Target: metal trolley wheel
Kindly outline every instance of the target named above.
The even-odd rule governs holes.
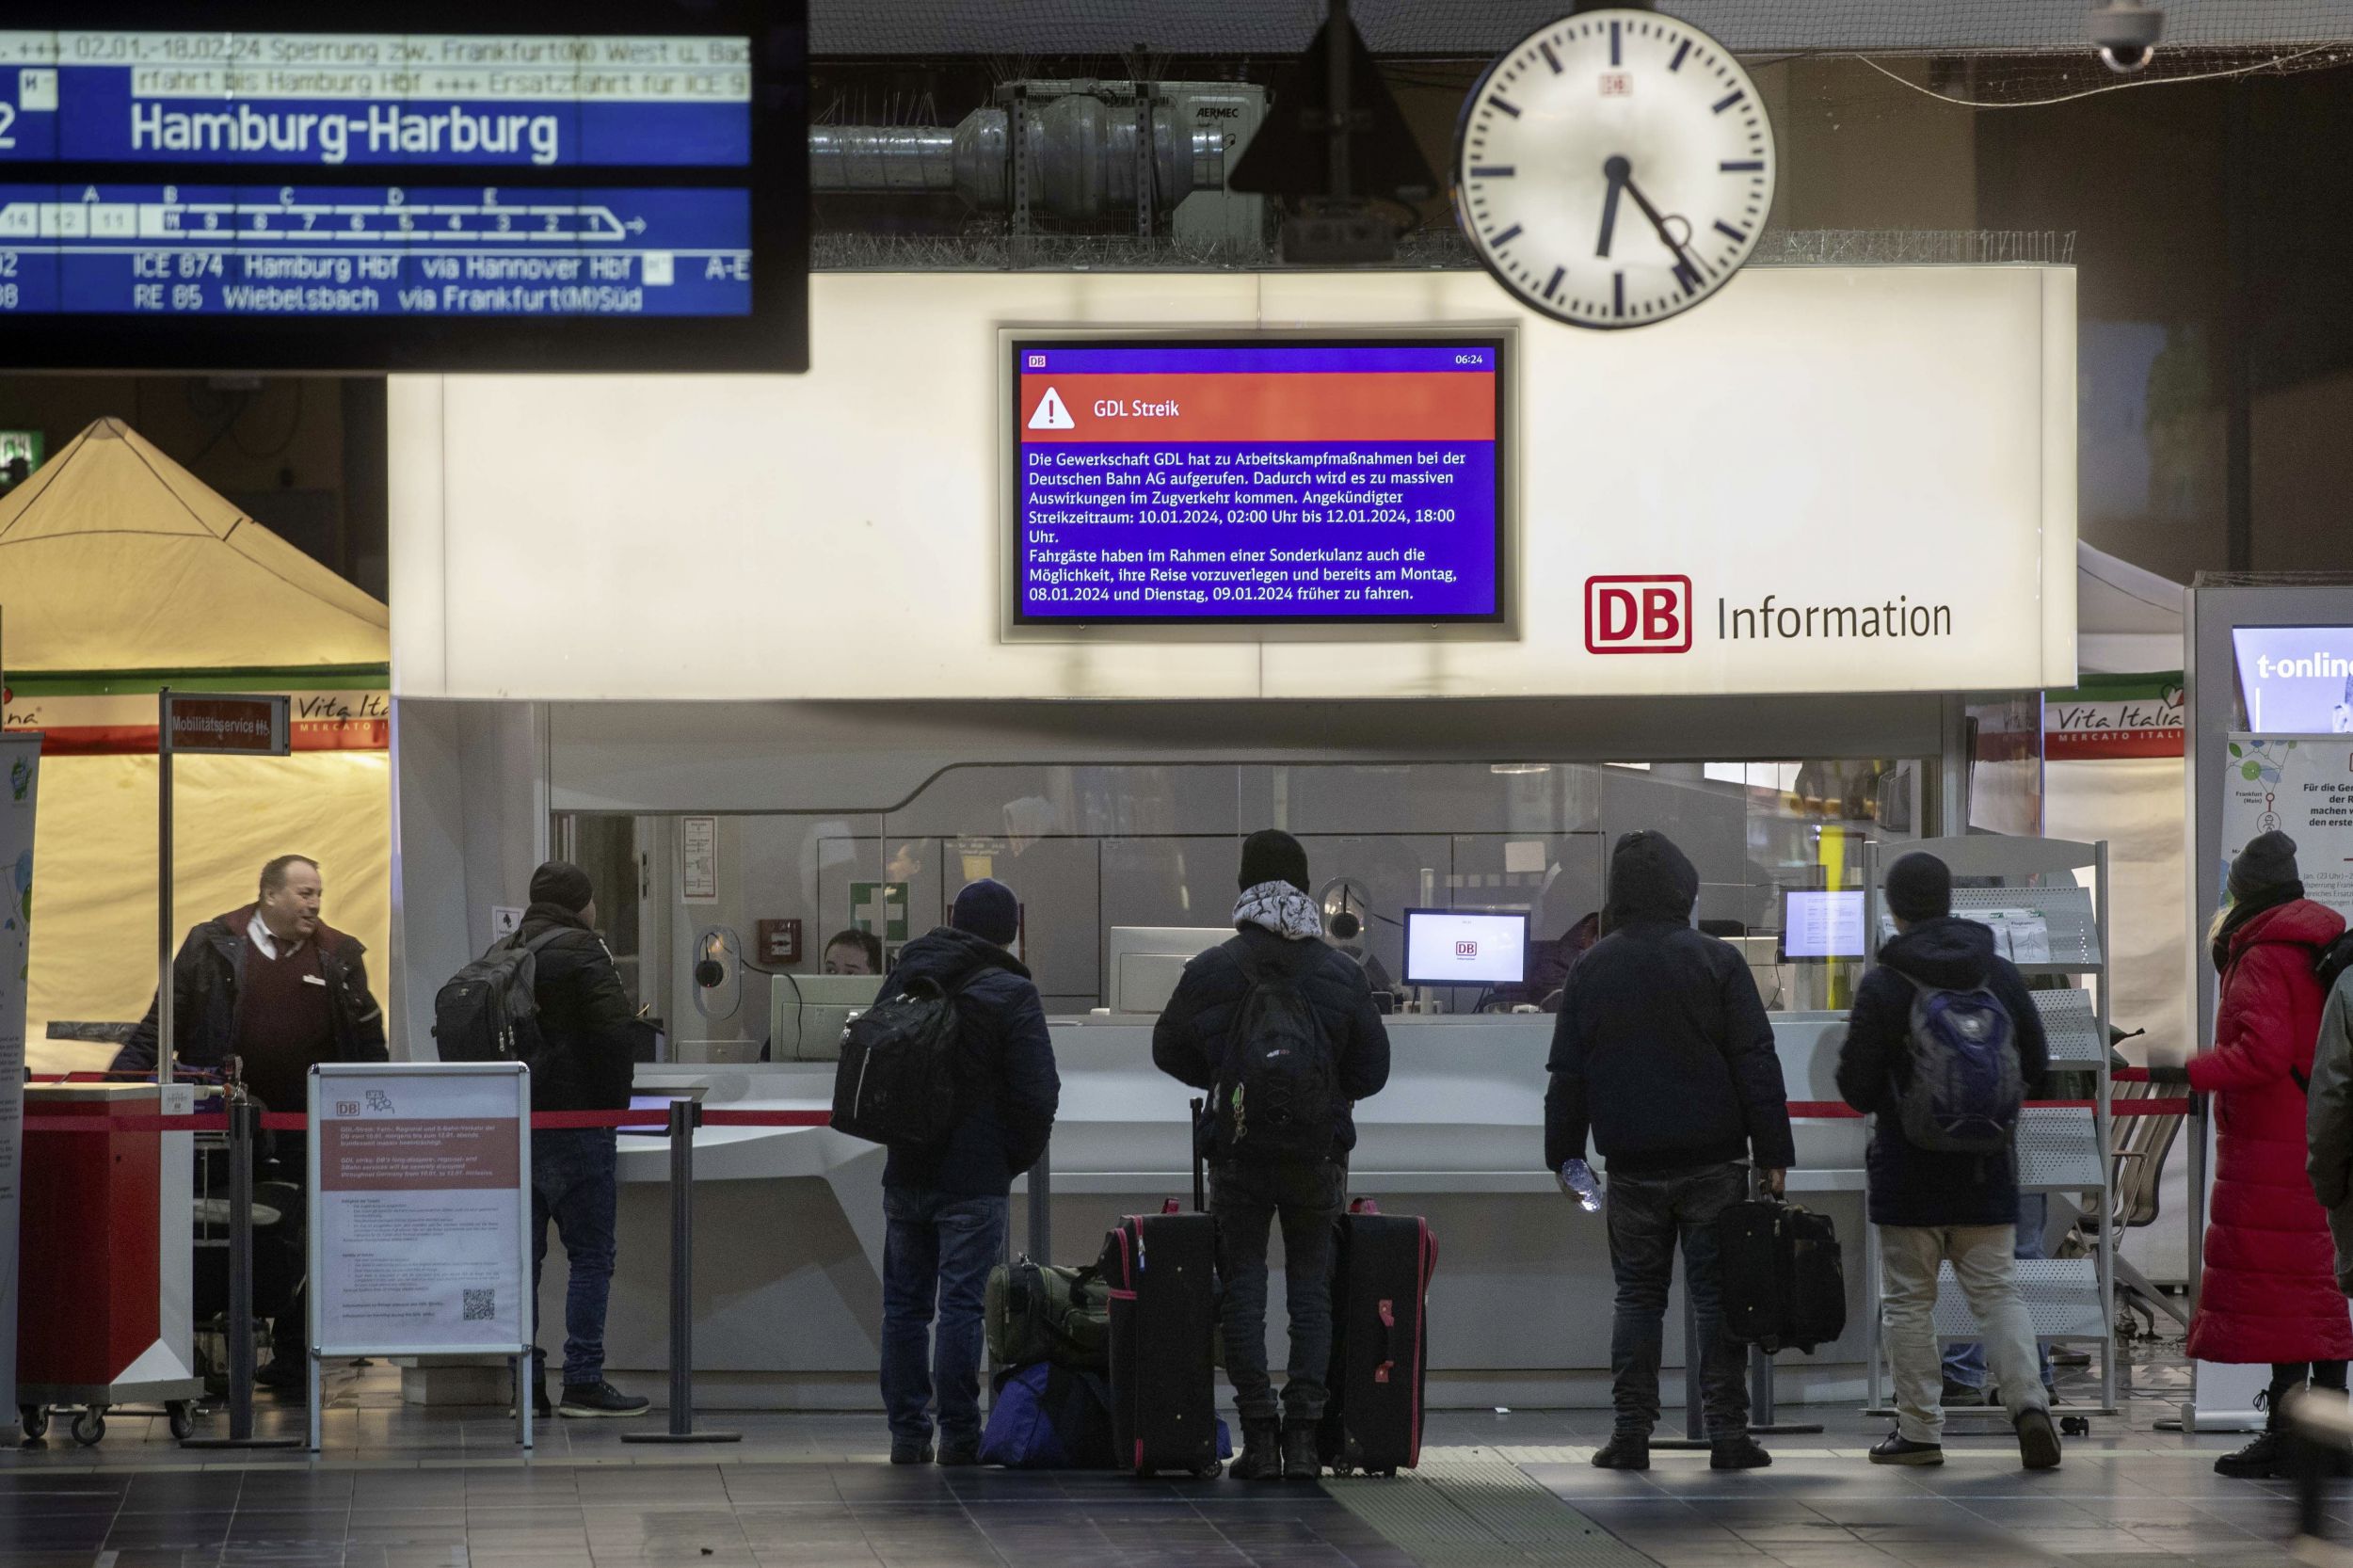
[[[50,1424],[49,1411],[43,1406],[29,1403],[20,1406],[21,1424],[25,1443],[38,1443],[45,1439]]]
[[[165,1406],[170,1436],[176,1441],[184,1441],[194,1433],[195,1418],[191,1402],[187,1400],[170,1400]]]
[[[1223,1473],[1225,1467],[1222,1462],[1213,1461],[1204,1465],[1196,1467],[1191,1473],[1197,1479],[1206,1480],[1218,1479]]]
[[[86,1447],[94,1446],[104,1439],[105,1432],[105,1416],[107,1406],[94,1405],[86,1408],[76,1415],[71,1428],[72,1437],[77,1444]]]

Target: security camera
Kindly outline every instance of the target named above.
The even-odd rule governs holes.
[[[2163,10],[2137,0],[2111,0],[2091,9],[2089,19],[2089,35],[2105,67],[2119,75],[2134,74],[2145,69],[2153,59],[2164,27]]]

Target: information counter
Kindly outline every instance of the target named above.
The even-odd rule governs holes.
[[[1432,1289],[1431,1402],[1440,1406],[1606,1404],[1612,1290],[1602,1223],[1564,1197],[1543,1167],[1543,1105],[1553,1017],[1540,1015],[1390,1017],[1393,1072],[1385,1093],[1359,1105],[1351,1192],[1377,1197],[1385,1210],[1428,1215],[1446,1258]],[[884,1151],[825,1128],[703,1128],[696,1142],[696,1349],[698,1401],[712,1407],[876,1408]],[[1089,1261],[1115,1219],[1190,1193],[1189,1091],[1151,1066],[1149,1019],[1082,1017],[1051,1022],[1063,1094],[1052,1150],[1052,1232],[1057,1261]],[[661,1136],[623,1133],[619,1258],[608,1331],[608,1361],[617,1382],[650,1390],[665,1367],[667,1154]],[[1812,1357],[1784,1356],[1780,1389],[1788,1400],[1860,1397],[1863,1355],[1862,1123],[1854,1120],[1799,1120],[1792,1196],[1833,1216],[1849,1256],[1849,1334]],[[710,1107],[823,1110],[831,1100],[831,1064],[741,1070],[640,1069],[640,1093],[697,1088]],[[1791,1101],[1831,1101],[1840,1016],[1782,1013],[1773,1021]],[[543,1321],[561,1322],[564,1278],[552,1258],[542,1290]],[[1680,1304],[1668,1313],[1668,1364],[1681,1361]],[[1025,1248],[1024,1205],[1016,1197],[1012,1244]],[[1281,1346],[1280,1286],[1270,1332]]]

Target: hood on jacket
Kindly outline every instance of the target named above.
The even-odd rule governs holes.
[[[2258,912],[2230,932],[2228,939],[2230,954],[2234,959],[2249,947],[2263,942],[2299,943],[2324,949],[2346,929],[2344,919],[2326,905],[2308,899],[2299,898]]]
[[[587,931],[594,931],[581,917],[580,913],[561,904],[542,901],[529,904],[520,924],[526,926],[543,925]]]
[[[1634,921],[1646,920],[1689,923],[1701,883],[1695,866],[1669,838],[1657,832],[1643,830],[1626,835],[1616,843],[1609,869],[1605,926],[1612,929]]]
[[[942,925],[906,943],[891,974],[903,984],[917,979],[929,979],[945,989],[954,986],[973,971],[985,968],[1000,968],[1024,979],[1032,978],[1029,969],[1008,951],[974,935]]]
[[[1887,942],[1881,951],[1880,962],[1918,982],[1941,989],[1972,989],[1985,983],[1993,970],[1995,952],[1993,931],[1982,923],[1948,915],[1919,922]]]

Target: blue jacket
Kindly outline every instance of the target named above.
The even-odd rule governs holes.
[[[1008,952],[969,934],[944,925],[908,943],[880,994],[890,997],[920,977],[957,995],[962,1116],[946,1142],[936,1147],[889,1149],[884,1185],[965,1196],[1005,1196],[1013,1177],[1033,1167],[1048,1146],[1058,1106],[1059,1080],[1041,1000],[1027,968]]]
[[[1372,1096],[1386,1085],[1390,1069],[1390,1045],[1365,971],[1356,962],[1315,937],[1292,941],[1251,924],[1226,942],[1191,959],[1154,1030],[1153,1059],[1159,1069],[1193,1088],[1211,1089],[1221,1073],[1240,1012],[1254,986],[1238,955],[1245,952],[1289,967],[1336,1053],[1337,1087],[1351,1103]],[[1343,1160],[1357,1140],[1352,1113],[1343,1111],[1334,1130],[1333,1159]],[[1217,1159],[1215,1117],[1208,1116],[1203,1129],[1212,1140],[1206,1153]]]
[[[1916,990],[1910,978],[1947,990],[1986,986],[2011,1016],[2024,1081],[2031,1098],[2048,1065],[2045,1033],[2026,985],[2012,963],[1995,954],[1991,928],[1948,916],[1921,922],[1888,942],[1858,987],[1836,1072],[1838,1092],[1854,1110],[1875,1116],[1866,1157],[1871,1223],[1910,1226],[2009,1225],[2017,1220],[2019,1196],[2014,1151],[1984,1155],[1925,1150],[1908,1143],[1896,1115],[1900,1085],[1909,1079],[1910,1017]]]

